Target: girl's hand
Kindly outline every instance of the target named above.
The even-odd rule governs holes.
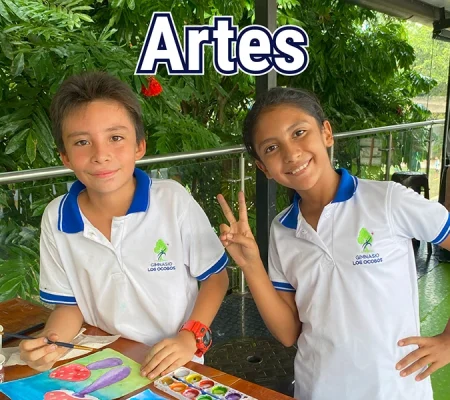
[[[239,221],[236,220],[227,202],[220,193],[217,197],[218,201],[229,224],[220,224],[220,240],[238,266],[245,270],[261,262],[258,246],[252,233],[248,222],[245,198],[243,192],[239,192],[238,196],[239,204]]]
[[[409,375],[425,367],[427,367],[423,372],[416,376],[416,381],[419,381],[427,377],[440,368],[450,363],[450,334],[445,332],[433,337],[410,337],[399,341],[399,346],[416,345],[420,347],[413,351],[396,364],[396,368],[401,371],[400,375],[404,377]]]

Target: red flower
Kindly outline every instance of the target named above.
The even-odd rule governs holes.
[[[149,77],[147,78],[148,82],[148,87],[147,87],[143,84],[141,88],[141,92],[144,96],[148,97],[151,97],[159,95],[163,90],[162,86],[161,85],[155,77]]]

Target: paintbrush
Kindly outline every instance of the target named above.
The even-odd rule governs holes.
[[[73,349],[82,350],[93,351],[97,351],[98,349],[81,345],[74,344],[70,343],[56,341],[52,341],[48,339],[47,338],[48,344],[54,344],[58,346]],[[36,339],[35,337],[28,336],[20,334],[9,333],[3,332],[3,336],[12,338],[21,339],[25,340]]]
[[[27,334],[31,332],[37,331],[45,327],[45,323],[38,323],[38,324],[28,327],[20,331],[16,332],[16,334],[23,335]],[[11,337],[9,338],[4,338],[3,340],[3,344],[4,344],[15,339]],[[2,335],[3,330],[0,324],[0,335]]]

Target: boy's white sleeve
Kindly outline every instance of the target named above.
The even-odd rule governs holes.
[[[43,214],[41,225],[40,248],[40,299],[46,303],[72,305],[76,305],[77,303],[61,261],[60,255],[53,236],[51,226],[48,210]]]
[[[387,206],[394,235],[406,238],[413,238],[439,244],[446,239],[450,232],[450,218],[449,213],[443,205],[435,201],[431,201],[425,198],[411,189],[397,183],[391,183]]]
[[[181,231],[184,255],[184,263],[190,270],[190,274],[198,280],[202,281],[208,278],[211,274],[220,272],[228,265],[228,258],[224,249],[217,235],[211,226],[210,222],[205,213],[198,203],[190,196],[181,226]]]
[[[272,223],[270,234],[268,256],[268,269],[269,277],[275,289],[282,291],[295,292],[296,290],[288,281],[283,271],[280,260],[276,244],[274,228]]]

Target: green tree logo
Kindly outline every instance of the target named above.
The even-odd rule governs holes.
[[[159,261],[165,261],[164,256],[165,256],[168,249],[168,248],[165,242],[161,239],[159,239],[156,243],[154,250],[155,254],[157,254],[158,260]]]
[[[372,236],[366,228],[362,228],[359,232],[358,238],[357,240],[358,242],[362,247],[363,252],[371,252],[371,250],[367,247],[372,246],[373,238]]]

